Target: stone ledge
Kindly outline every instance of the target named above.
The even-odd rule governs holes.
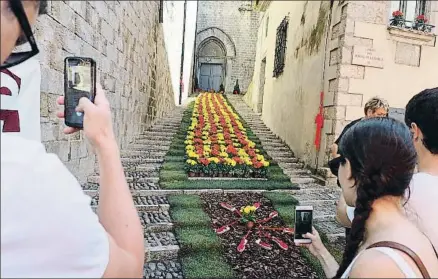
[[[145,258],[146,262],[151,261],[176,259],[178,254],[179,249],[179,245],[158,246],[148,246],[145,242]]]
[[[191,180],[196,181],[198,180],[203,181],[266,181],[269,179],[265,178],[248,178],[230,177],[188,177],[188,180],[191,181]]]
[[[432,33],[425,33],[420,31],[402,28],[393,26],[390,26],[387,28],[391,39],[392,39],[406,43],[421,45],[435,46],[436,39],[436,35]]]

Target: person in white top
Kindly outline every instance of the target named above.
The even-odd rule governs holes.
[[[1,278],[27,278],[31,277],[46,278],[143,278],[144,248],[142,227],[128,187],[120,159],[118,146],[112,128],[110,107],[102,89],[99,85],[94,104],[84,98],[80,100],[78,111],[85,112],[84,133],[96,151],[100,172],[100,200],[97,216],[90,207],[90,197],[84,194],[79,183],[63,164],[56,155],[46,153],[44,146],[39,142],[25,139],[10,133],[2,133],[1,138]],[[1,2],[1,47],[0,68],[4,69],[22,62],[37,53],[37,48],[30,26],[34,24],[38,15],[47,5],[46,1],[31,1],[9,0]],[[32,52],[10,55],[17,42],[27,41],[32,45]],[[65,133],[69,134],[77,132],[77,130],[65,127]],[[64,99],[60,98],[57,102],[62,106]],[[63,113],[58,113],[58,117],[63,118]]]
[[[433,220],[438,220],[438,112],[438,87],[430,89],[426,89],[412,97],[406,106],[405,117],[405,123],[410,128],[417,155],[418,167],[418,173],[414,174],[409,190],[406,194],[407,201],[406,212],[410,219],[426,234],[433,244],[436,250],[438,247],[438,222]],[[337,208],[337,220],[346,227],[350,227],[354,216],[354,207],[347,206],[341,195]]]
[[[407,193],[407,212],[414,223],[429,237],[436,249],[438,249],[438,148],[438,87],[427,89],[415,95],[407,104],[405,114],[405,123],[410,129],[418,158],[418,173],[415,174],[410,187],[410,192]]]
[[[405,194],[413,175],[416,163],[416,152],[411,137],[411,133],[405,124],[390,118],[374,118],[361,121],[349,129],[343,137],[340,143],[342,154],[340,159],[339,178],[345,203],[349,206],[355,206],[354,217],[342,261],[339,265],[334,258],[324,246],[316,230],[303,236],[312,240],[312,244],[301,244],[308,248],[310,252],[318,258],[322,265],[327,278],[405,278],[438,277],[438,259],[430,241],[407,217],[404,210]]]

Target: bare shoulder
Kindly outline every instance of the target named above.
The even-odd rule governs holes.
[[[375,249],[371,249],[363,252],[358,258],[354,264],[350,273],[350,278],[403,278],[405,277],[403,273],[396,264],[390,257],[383,253]]]

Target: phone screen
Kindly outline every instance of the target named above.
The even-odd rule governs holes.
[[[65,70],[64,74],[65,78],[65,99],[64,103],[65,107],[65,122],[67,126],[78,128],[83,128],[83,113],[75,111],[77,106],[78,106],[79,100],[83,97],[89,98],[93,103],[94,101],[96,84],[96,69],[94,60],[90,58],[74,57],[69,57],[65,59]]]
[[[305,239],[302,235],[307,233],[312,232],[312,226],[313,210],[296,210],[295,219],[295,239]]]

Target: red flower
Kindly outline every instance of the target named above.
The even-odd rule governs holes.
[[[199,160],[201,164],[206,165],[204,166],[208,166],[210,162],[207,160],[209,159],[203,158]]]
[[[403,16],[403,13],[401,11],[397,10],[398,11],[394,11],[392,14],[393,17],[396,17]]]
[[[261,162],[257,161],[258,162],[253,162],[253,164],[254,168],[258,169],[262,167],[263,165]]]
[[[416,19],[418,21],[423,21],[425,23],[429,20],[424,16],[426,15],[418,15]]]
[[[227,148],[226,152],[229,153],[234,154],[232,155],[237,155],[238,151],[237,150],[234,146],[230,145],[227,147]]]

